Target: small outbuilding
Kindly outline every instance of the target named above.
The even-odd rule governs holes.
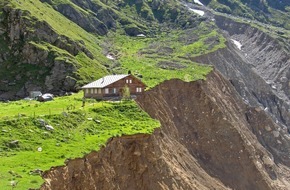
[[[84,96],[85,98],[106,99],[122,98],[125,94],[132,96],[136,96],[140,94],[145,90],[146,86],[141,80],[134,76],[130,74],[122,74],[120,75],[111,75],[105,76],[101,78],[82,87],[84,91]]]
[[[29,96],[29,98],[34,99],[38,98],[37,97],[42,95],[43,94],[39,91],[30,91]]]

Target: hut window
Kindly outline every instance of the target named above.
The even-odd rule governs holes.
[[[98,90],[98,94],[101,94],[102,92],[100,88]]]
[[[85,93],[88,94],[89,93],[89,89],[85,89]]]
[[[126,83],[132,83],[132,79],[126,79]]]
[[[109,94],[109,88],[105,88],[105,94]]]
[[[136,92],[142,92],[142,88],[141,87],[137,87],[136,90]]]
[[[113,92],[115,95],[117,91],[116,88],[113,88]]]
[[[93,94],[93,90],[95,89],[91,89],[90,91],[92,95]]]
[[[97,94],[98,93],[97,90],[99,89],[94,89],[94,93]]]

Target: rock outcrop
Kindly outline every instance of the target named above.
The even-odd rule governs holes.
[[[43,174],[45,182],[40,189],[133,189],[235,189],[240,190],[271,189],[289,189],[290,185],[287,181],[289,177],[290,146],[289,135],[286,130],[281,130],[265,112],[258,107],[250,107],[245,104],[230,82],[226,80],[218,72],[214,71],[207,76],[206,81],[186,82],[175,79],[167,81],[146,92],[137,99],[138,104],[154,118],[158,119],[162,126],[151,135],[138,135],[118,137],[110,139],[105,147],[98,152],[93,152],[82,158],[68,161],[65,166],[55,167]]]

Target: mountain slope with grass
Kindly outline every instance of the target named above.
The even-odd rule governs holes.
[[[62,94],[68,91],[77,91],[81,85],[98,78],[108,73],[123,73],[127,71],[120,67],[120,62],[114,62],[106,58],[107,51],[115,47],[108,47],[107,40],[107,36],[110,35],[110,40],[114,40],[114,35],[126,39],[126,36],[134,36],[141,34],[153,37],[172,27],[177,29],[193,27],[198,25],[203,19],[193,14],[188,14],[187,10],[177,2],[173,1],[168,1],[164,2],[154,1],[150,2],[134,1],[88,1],[60,1],[56,0],[52,1],[33,1],[25,0],[21,1],[13,0],[8,2],[4,1],[1,2],[1,9],[0,36],[1,40],[0,71],[0,95],[1,99],[13,99],[22,98],[28,95],[29,91],[36,90],[58,94]],[[139,60],[133,60],[135,63]]]
[[[14,0],[8,1],[0,0],[0,100],[4,100],[0,112],[0,185],[1,189],[18,189],[39,188],[42,182],[40,175],[45,179],[42,189],[78,189],[94,187],[102,189],[241,189],[289,189],[289,169],[290,93],[289,89],[290,79],[288,12],[287,1],[281,1],[281,5],[269,1],[199,1],[186,2],[173,0],[119,0]],[[62,95],[69,91],[78,91],[82,85],[108,74],[126,73],[130,72],[141,79],[150,89],[136,102],[152,117],[160,121],[153,120],[133,102],[110,103],[87,100],[85,107],[81,107],[82,93],[57,98],[51,102],[40,103],[35,101],[6,101],[25,98],[32,89]],[[213,71],[213,66],[220,72]],[[114,137],[105,143],[109,137]]]

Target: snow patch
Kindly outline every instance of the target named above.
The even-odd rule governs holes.
[[[189,10],[194,12],[200,15],[201,16],[202,16],[206,13],[205,12],[200,10],[189,8]]]
[[[199,5],[204,6],[199,0],[194,0],[194,4],[195,3]]]
[[[142,34],[138,34],[137,37],[146,37],[146,35]]]
[[[234,44],[235,44],[237,48],[241,50],[242,45],[239,41],[232,39],[231,39]]]
[[[107,54],[106,57],[107,58],[111,60],[115,60],[115,57],[113,55],[109,54]]]

